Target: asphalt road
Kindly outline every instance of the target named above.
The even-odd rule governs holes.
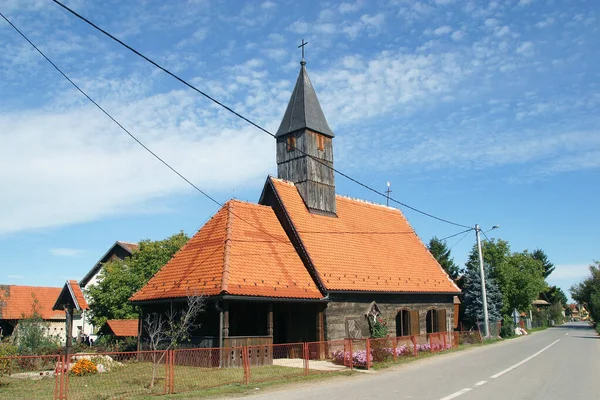
[[[383,399],[464,400],[483,399],[496,400],[505,399],[516,400],[555,399],[559,400],[600,399],[600,339],[587,323],[571,323],[535,333],[528,336],[454,353],[443,354],[372,374],[366,374],[328,382],[308,383],[298,386],[250,396],[251,400],[340,399]]]

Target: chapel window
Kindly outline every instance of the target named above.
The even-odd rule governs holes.
[[[410,312],[407,310],[402,310],[397,313],[396,319],[396,337],[407,336],[411,336],[411,325]]]
[[[325,144],[325,139],[323,135],[317,134],[317,144],[318,150],[324,150]]]
[[[446,310],[442,309],[432,309],[427,311],[426,318],[426,333],[445,332],[446,330]]]
[[[287,151],[290,152],[296,149],[296,137],[294,136],[288,136],[287,139]]]

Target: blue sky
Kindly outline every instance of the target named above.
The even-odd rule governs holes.
[[[139,1],[67,1],[68,5],[188,80],[273,132],[278,127],[299,70],[299,40],[306,39],[307,69],[335,136],[335,167],[383,191],[390,180],[394,198],[428,212],[469,226],[479,223],[484,229],[501,224],[492,234],[509,241],[513,250],[542,248],[558,268],[549,281],[566,289],[586,275],[588,264],[599,258],[600,130],[600,82],[598,46],[600,7],[596,1],[524,0],[500,1],[404,0],[333,2],[289,1]],[[115,240],[161,239],[181,230],[191,234],[218,209],[152,158],[77,92],[4,22],[0,23],[0,283],[59,286],[67,279],[80,279]],[[232,197],[256,202],[266,175],[275,173],[274,140],[229,114],[104,37],[47,0],[3,0],[0,9],[78,84],[144,142],[200,187],[222,202]],[[462,230],[403,209],[418,234],[426,241],[433,236],[444,237]],[[383,199],[338,176],[337,193],[379,202]],[[474,234],[449,240],[456,261],[463,264],[474,241]]]

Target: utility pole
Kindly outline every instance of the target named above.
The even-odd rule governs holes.
[[[475,226],[476,236],[478,251],[480,268],[481,284],[481,288],[483,308],[484,313],[485,335],[486,339],[490,334],[489,323],[488,310],[486,289],[485,280],[484,265],[481,242],[480,237],[480,227],[477,223]]]

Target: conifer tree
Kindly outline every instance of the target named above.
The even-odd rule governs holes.
[[[450,250],[445,242],[441,240],[434,236],[430,241],[427,246],[429,251],[448,274],[452,280],[456,280],[459,276],[461,272],[459,266],[456,264],[451,256]]]
[[[468,319],[473,322],[483,322],[484,318],[483,305],[481,289],[481,278],[479,268],[467,268],[465,275],[464,298],[465,314]],[[502,295],[495,280],[491,275],[489,265],[484,267],[486,278],[486,291],[488,307],[488,313],[489,321],[497,321],[501,320],[502,299]]]

